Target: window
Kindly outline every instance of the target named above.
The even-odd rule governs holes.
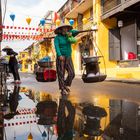
[[[93,6],[90,10],[90,19],[93,19]]]
[[[22,58],[26,57],[25,56],[25,54],[22,54]]]
[[[120,4],[121,4],[121,0],[102,0],[101,2],[103,10],[103,13],[108,11]]]
[[[136,28],[136,22],[134,21],[129,21],[131,22],[127,22],[123,25],[126,25],[124,26],[120,29],[121,37],[121,50],[122,60],[126,60],[133,59],[137,58],[137,43],[136,45],[137,40],[137,36],[136,33],[137,35]],[[129,58],[132,56],[130,55],[134,55],[132,57],[134,58]]]
[[[109,32],[109,60],[113,61],[114,59],[115,61],[120,60],[121,55],[119,54],[121,53],[120,46],[121,48],[120,43],[120,38],[121,40],[120,35],[120,31],[117,27],[116,29],[110,29]]]
[[[119,61],[118,60],[126,61],[137,59],[137,54],[139,50],[138,46],[139,40],[138,42],[139,38],[137,37],[137,33],[138,35],[140,34],[136,32],[136,28],[137,29],[135,21],[130,21],[132,22],[126,22],[122,28],[118,28],[112,29],[109,30],[109,60]]]
[[[78,30],[83,30],[83,23],[82,18],[83,20],[83,14],[78,14]]]
[[[25,65],[25,69],[28,69],[28,65]]]

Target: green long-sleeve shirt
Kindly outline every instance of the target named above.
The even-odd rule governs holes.
[[[57,57],[62,56],[70,57],[72,52],[71,45],[72,44],[68,41],[67,36],[64,36],[60,34],[59,34],[55,37],[54,42],[55,48],[57,56]],[[76,37],[74,36],[78,35],[79,32],[76,30],[72,30],[70,31],[72,34],[72,36]]]

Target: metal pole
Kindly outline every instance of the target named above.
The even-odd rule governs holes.
[[[2,26],[2,7],[1,0],[0,1],[0,26]],[[1,48],[2,36],[2,28],[0,28],[0,57],[1,55]]]

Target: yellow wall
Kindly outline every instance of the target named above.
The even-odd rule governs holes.
[[[140,79],[140,74],[139,67],[127,68],[119,68],[116,61],[109,61],[109,29],[116,27],[117,27],[117,20],[114,18],[109,18],[103,21],[101,21],[101,4],[100,6],[101,0],[94,0],[93,6],[94,16],[94,24],[97,24],[98,30],[94,36],[95,39],[98,47],[99,47],[104,56],[107,70],[107,74],[109,78],[110,77],[122,79]],[[101,68],[104,68],[104,66],[102,62],[101,64]]]
[[[86,19],[90,18],[90,9],[87,9],[83,14],[83,18],[88,18]]]
[[[27,59],[29,55],[27,54],[29,53],[24,51],[19,53],[19,58],[22,62],[22,67],[21,71],[23,72],[27,72],[29,70],[24,66],[28,65],[26,61],[26,59]],[[25,55],[23,58],[22,55]]]
[[[93,6],[94,12],[93,16],[94,15],[93,19],[94,17],[94,23],[97,24],[98,30],[95,35],[94,38],[94,39],[96,42],[96,44],[95,45],[100,48],[100,49],[103,54],[106,64],[107,68],[117,67],[116,66],[116,62],[110,61],[109,60],[109,45],[108,47],[109,41],[108,43],[109,39],[109,34],[108,29],[114,27],[112,26],[116,26],[116,20],[114,19],[109,19],[104,22],[104,23],[102,22],[100,16],[101,18],[101,7],[100,2],[101,4],[100,0],[95,0],[95,2]],[[101,67],[104,68],[104,64],[102,63],[101,62]],[[99,55],[101,55],[100,52]]]

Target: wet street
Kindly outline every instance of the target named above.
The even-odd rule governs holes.
[[[118,82],[114,82],[108,81],[97,83],[87,84],[83,83],[81,79],[77,77],[74,81],[71,88],[71,92],[69,97],[61,97],[59,91],[58,87],[57,82],[51,82],[43,83],[37,82],[33,74],[21,74],[22,83],[20,86],[11,84],[11,78],[8,79],[6,87],[1,87],[1,125],[1,139],[8,140],[51,140],[80,140],[78,139],[85,140],[125,140],[140,140],[140,84],[130,84]]]

